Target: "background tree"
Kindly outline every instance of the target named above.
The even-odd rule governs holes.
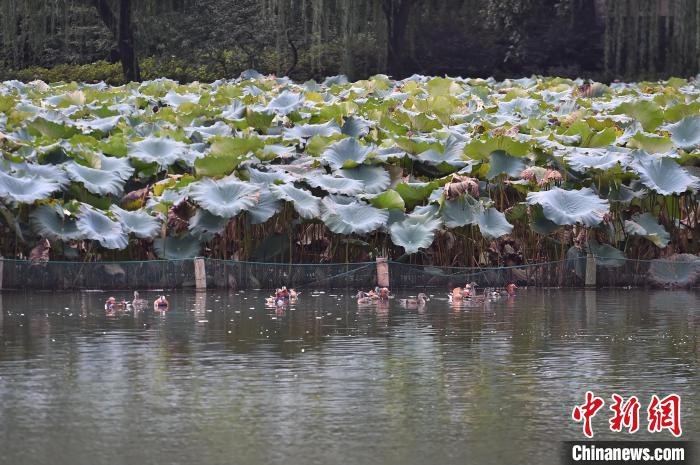
[[[355,79],[383,72],[399,79],[414,73],[498,78],[536,74],[589,77],[602,80],[621,79],[641,79],[696,74],[700,65],[700,0],[462,0],[209,0],[54,0],[6,0],[0,3],[0,77],[80,79],[78,73],[67,76],[34,67],[122,60],[122,71],[128,80],[166,76],[181,80],[208,80],[236,75],[245,69],[255,68],[264,73],[289,74],[296,79],[320,78],[341,73]],[[125,80],[112,74],[116,68],[102,65],[90,76],[112,82]],[[70,74],[71,68],[60,68]]]

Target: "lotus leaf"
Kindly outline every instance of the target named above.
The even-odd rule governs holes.
[[[345,204],[339,203],[331,197],[327,197],[322,200],[321,218],[328,228],[332,231],[338,234],[367,234],[378,229],[386,224],[388,217],[388,212],[360,202],[355,201]]]
[[[162,170],[178,161],[187,158],[188,154],[188,149],[186,144],[174,140],[166,137],[161,138],[150,136],[140,141],[131,143],[128,145],[128,155],[129,157],[145,163],[156,163]]]
[[[256,194],[258,190],[256,186],[230,178],[215,180],[205,178],[189,185],[189,194],[191,198],[204,208],[213,214],[225,218],[231,218],[236,216],[243,211],[248,211],[257,201]]]
[[[150,215],[145,210],[130,211],[124,210],[113,204],[109,209],[119,221],[126,232],[134,234],[136,237],[144,239],[151,239],[157,236],[161,229],[161,221],[157,218]]]
[[[670,235],[663,226],[659,224],[656,218],[651,213],[645,213],[640,215],[636,215],[630,220],[626,220],[624,223],[625,232],[631,235],[643,236],[648,239],[660,248],[666,247],[670,241]]]
[[[571,225],[579,223],[589,226],[595,226],[601,223],[603,217],[609,210],[608,201],[600,198],[589,188],[583,188],[579,190],[566,190],[556,187],[548,191],[532,192],[527,195],[527,202],[531,205],[538,204],[542,206],[545,217],[558,225]]]
[[[422,249],[430,247],[435,237],[435,232],[440,226],[440,221],[435,217],[429,214],[419,215],[408,215],[401,221],[393,223],[390,227],[390,235],[393,243],[404,248],[406,254],[413,254]]]
[[[272,189],[279,199],[282,199],[292,203],[293,207],[302,218],[309,219],[319,218],[320,214],[320,200],[307,191],[296,187],[290,184],[284,184],[286,185],[273,186]]]
[[[30,215],[31,224],[36,233],[44,237],[54,240],[66,242],[83,238],[82,234],[78,229],[75,218],[67,217],[60,206],[45,205],[41,205],[34,210]]]
[[[83,204],[80,209],[76,225],[83,237],[99,242],[105,249],[124,249],[128,244],[128,236],[124,229],[120,223],[111,219],[106,215],[100,211]]]
[[[324,161],[334,169],[349,168],[353,168],[363,163],[371,152],[372,148],[360,144],[357,138],[347,138],[334,143],[325,150],[322,157]]]
[[[168,236],[164,238],[158,238],[154,240],[154,248],[159,258],[169,260],[179,260],[193,258],[199,255],[202,245],[198,239],[188,234],[180,236]]]
[[[32,175],[20,177],[11,176],[1,171],[0,172],[0,198],[14,203],[23,204],[30,204],[38,200],[48,199],[54,192],[61,190],[61,184],[36,175]]]

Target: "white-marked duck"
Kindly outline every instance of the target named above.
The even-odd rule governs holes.
[[[425,306],[425,305],[428,300],[427,295],[423,293],[419,293],[416,298],[399,299],[399,302],[402,307],[409,308],[417,308]]]

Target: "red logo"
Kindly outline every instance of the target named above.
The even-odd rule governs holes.
[[[632,434],[639,430],[639,416],[640,404],[638,398],[635,396],[630,397],[627,401],[623,403],[624,398],[614,393],[612,396],[614,403],[610,408],[614,413],[614,417],[609,420],[611,432],[621,432],[624,427],[628,428],[628,432]]]
[[[598,411],[603,407],[604,403],[603,399],[595,396],[591,391],[586,391],[586,401],[582,406],[577,405],[572,412],[572,417],[574,421],[579,422],[584,421],[583,430],[584,434],[589,438],[593,438],[593,434],[591,421]]]
[[[673,436],[678,437],[682,436],[681,419],[681,397],[676,394],[671,394],[661,399],[656,395],[652,395],[647,411],[648,425],[647,429],[651,433],[662,432],[667,429]],[[633,434],[640,429],[640,413],[641,405],[637,396],[631,396],[626,400],[618,394],[612,394],[613,404],[609,407],[613,414],[609,421],[609,427],[612,432],[621,432],[626,429],[629,434]],[[594,437],[592,419],[605,404],[603,399],[594,395],[592,391],[586,391],[585,402],[581,405],[576,405],[573,410],[572,415],[573,420],[578,423],[583,422],[583,432],[586,437],[590,438]]]
[[[660,432],[667,428],[675,437],[680,437],[682,433],[680,415],[681,397],[675,394],[671,394],[661,400],[657,395],[653,395],[647,411],[648,415],[648,431],[652,433],[656,432]]]

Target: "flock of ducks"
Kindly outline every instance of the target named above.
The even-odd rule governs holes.
[[[111,296],[105,301],[104,310],[109,315],[114,315],[120,312],[136,312],[143,311],[148,307],[148,302],[144,299],[140,298],[138,291],[134,291],[132,301],[127,301],[124,299],[117,301],[115,297]],[[156,312],[166,312],[169,308],[169,303],[165,297],[166,296],[160,295],[153,303],[153,310]]]
[[[513,283],[507,284],[505,288],[484,288],[483,294],[478,294],[477,289],[477,284],[473,282],[466,285],[462,288],[458,287],[454,288],[452,292],[448,294],[448,302],[453,303],[470,303],[479,304],[484,302],[497,300],[503,297],[514,297],[516,294],[517,285]]]
[[[502,288],[485,288],[480,295],[477,291],[477,284],[473,282],[467,284],[463,287],[454,288],[447,296],[448,303],[455,304],[478,305],[490,301],[494,301],[504,297],[514,297],[518,288],[517,284],[511,283]],[[149,303],[140,297],[138,291],[134,291],[133,297],[131,301],[122,300],[118,302],[115,297],[109,297],[105,302],[105,310],[108,315],[113,315],[119,312],[137,312],[145,310]],[[386,303],[394,298],[387,287],[377,288],[367,291],[359,291],[355,297],[358,305],[365,305]],[[296,304],[301,293],[283,286],[275,291],[275,295],[265,298],[266,306],[278,308]],[[417,296],[398,300],[401,307],[409,309],[422,309],[430,299],[425,293],[419,293]],[[163,313],[169,309],[169,303],[165,296],[160,295],[153,303],[153,311]]]
[[[288,290],[285,285],[277,289],[274,296],[270,296],[265,299],[266,306],[271,307],[283,307],[296,304],[301,293],[296,291],[292,288]]]

